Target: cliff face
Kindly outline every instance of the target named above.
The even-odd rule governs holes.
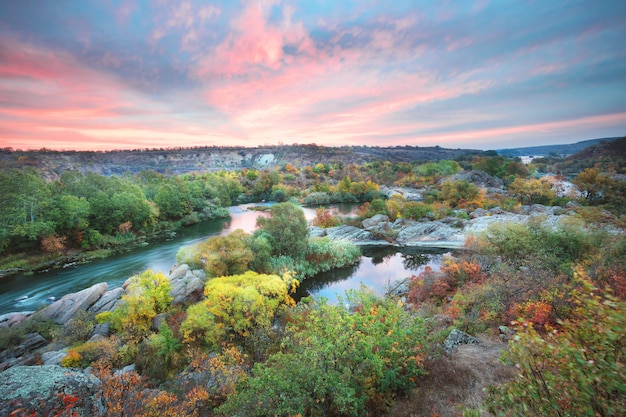
[[[157,150],[141,150],[102,152],[51,151],[47,150],[22,152],[5,149],[0,151],[0,167],[17,167],[33,166],[42,170],[48,178],[53,179],[64,171],[75,170],[82,172],[93,172],[104,175],[134,174],[147,169],[162,173],[180,174],[197,171],[238,170],[244,168],[271,168],[291,163],[297,167],[310,166],[320,163],[358,164],[374,161],[409,162],[451,159],[470,153],[480,153],[480,151],[434,147],[328,147],[313,145],[290,145],[252,148],[236,147],[223,147]]]

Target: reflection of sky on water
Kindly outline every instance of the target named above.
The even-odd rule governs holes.
[[[363,256],[359,264],[354,271],[350,268],[338,272],[322,274],[311,279],[314,281],[318,280],[322,281],[319,286],[305,281],[302,286],[304,290],[308,290],[315,297],[324,297],[333,302],[337,300],[337,295],[343,295],[347,289],[359,289],[362,284],[373,289],[375,293],[380,295],[384,294],[390,283],[422,272],[427,265],[435,269],[439,267],[443,254],[427,253],[428,259],[427,263],[411,270],[406,270],[405,256],[401,253],[388,254],[384,258]]]

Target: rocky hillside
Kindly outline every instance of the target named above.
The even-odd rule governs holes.
[[[315,145],[290,145],[251,148],[239,147],[218,147],[138,150],[102,152],[51,151],[47,150],[33,151],[17,151],[7,148],[0,150],[0,167],[16,167],[35,166],[52,178],[67,170],[89,171],[104,175],[111,175],[129,173],[133,174],[148,169],[163,173],[179,174],[196,171],[236,170],[243,168],[261,168],[278,166],[290,163],[297,167],[310,166],[320,163],[349,165],[353,163],[360,164],[372,161],[410,162],[421,161],[435,161],[443,159],[453,159],[468,154],[481,153],[481,151],[462,149],[449,149],[438,147],[327,147]]]

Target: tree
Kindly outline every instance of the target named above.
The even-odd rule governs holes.
[[[461,204],[469,202],[475,199],[479,196],[480,192],[478,188],[473,183],[463,180],[452,181],[448,180],[443,183],[439,195],[439,199],[448,203],[451,207],[455,207]]]
[[[595,168],[587,168],[579,173],[572,181],[578,188],[588,202],[592,203],[598,200],[602,196],[602,192],[609,183],[609,177],[600,173],[599,169]]]
[[[509,193],[517,197],[522,204],[540,204],[549,205],[556,199],[557,195],[556,190],[553,189],[551,184],[547,181],[535,179],[526,180],[522,178],[517,178],[509,185]]]
[[[309,231],[303,210],[292,203],[288,202],[273,205],[270,211],[270,217],[259,217],[257,220],[257,226],[266,232],[271,238],[272,251],[273,255],[284,255],[289,256],[295,259],[299,259],[303,257],[307,246]]]

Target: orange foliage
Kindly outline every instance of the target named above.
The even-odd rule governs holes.
[[[60,237],[55,234],[48,236],[44,237],[41,242],[41,248],[43,252],[50,253],[58,253],[62,252],[65,248],[66,237]]]
[[[123,223],[122,223],[118,226],[118,230],[120,234],[126,234],[130,232],[132,228],[132,222],[128,221]]]
[[[321,207],[316,210],[316,216],[313,220],[311,225],[316,226],[323,228],[328,228],[333,227],[338,225],[338,220],[332,215],[331,211]]]

